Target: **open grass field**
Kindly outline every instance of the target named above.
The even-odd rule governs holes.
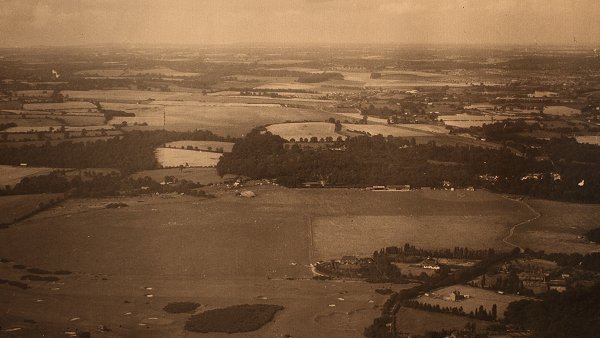
[[[317,137],[318,139],[330,137],[334,140],[341,136],[341,135],[335,132],[335,125],[327,122],[305,122],[303,123],[290,123],[274,124],[267,127],[267,130],[273,134],[281,137],[287,140],[295,139],[297,141],[301,138],[308,138]]]
[[[434,305],[438,305],[442,307],[462,307],[466,313],[473,312],[482,305],[487,312],[491,311],[493,304],[497,304],[497,314],[499,319],[503,318],[509,303],[526,298],[521,296],[505,294],[500,294],[494,291],[463,285],[455,285],[437,290],[429,293],[429,296],[419,296],[416,300],[422,303]],[[457,301],[445,300],[444,298],[454,291],[458,291],[464,295],[469,295],[468,299]]]
[[[194,149],[214,151],[218,148],[222,148],[224,152],[231,152],[233,147],[234,143],[230,142],[210,141],[199,141],[184,140],[180,141],[169,142],[165,145],[166,147],[181,148],[186,148],[190,146],[194,148]]]
[[[181,165],[195,167],[212,167],[216,166],[222,154],[218,153],[202,151],[178,149],[172,148],[158,148],[155,153],[157,160],[162,167],[177,167]]]
[[[31,214],[39,209],[41,204],[49,203],[52,199],[62,198],[62,194],[33,194],[29,195],[22,195],[0,196],[0,225],[7,225],[12,223],[21,218]]]
[[[324,257],[339,258],[339,254],[370,253],[386,244],[402,244],[414,236],[410,231],[421,234],[414,244],[425,247],[451,247],[455,245],[506,248],[498,238],[507,232],[507,225],[530,216],[530,211],[515,202],[484,191],[467,192],[453,191],[376,192],[345,189],[290,189],[250,182],[240,189],[255,191],[257,197],[250,199],[235,197],[235,191],[220,186],[204,188],[217,198],[205,199],[171,194],[125,198],[72,199],[2,230],[0,238],[0,257],[15,262],[0,264],[0,277],[18,281],[24,272],[11,268],[14,263],[49,270],[70,270],[73,274],[59,277],[59,282],[28,282],[33,289],[23,290],[7,285],[0,285],[0,306],[11,311],[0,319],[2,329],[21,327],[21,334],[28,337],[57,336],[70,329],[96,330],[99,325],[105,325],[112,330],[101,335],[108,337],[197,337],[182,330],[189,314],[168,314],[163,309],[167,303],[188,301],[202,304],[196,312],[240,304],[266,303],[284,306],[274,320],[257,331],[239,335],[245,337],[275,337],[288,333],[295,337],[361,337],[362,331],[381,311],[374,306],[383,304],[387,297],[376,293],[374,289],[386,287],[396,290],[405,286],[330,281],[286,280],[286,277],[311,277],[309,264]],[[106,204],[121,201],[129,206],[119,209],[106,209]],[[356,222],[369,220],[371,232],[366,234]],[[401,230],[408,237],[394,236],[396,224],[413,230]],[[439,229],[422,220],[435,217],[442,223]],[[461,239],[464,228],[475,229],[475,234]],[[171,173],[163,169],[150,172],[163,177]],[[202,175],[186,167],[182,175]],[[345,221],[334,227],[329,226],[335,219]],[[345,248],[336,243],[348,239],[348,244]],[[37,325],[26,323],[25,319],[36,320]],[[226,333],[209,335],[226,338]]]
[[[581,114],[581,110],[578,109],[565,106],[547,106],[545,107],[544,108],[544,114],[555,115],[566,116],[570,116],[577,115]]]
[[[496,195],[483,191],[422,191],[400,192],[376,192],[372,191],[353,199],[347,199],[343,194],[336,199],[369,211],[363,212],[349,210],[343,214],[333,213],[313,219],[313,225],[315,256],[319,259],[331,259],[350,254],[363,256],[372,254],[374,249],[392,245],[402,245],[409,242],[419,247],[430,248],[445,248],[457,246],[466,246],[472,248],[484,248],[511,249],[501,241],[512,225],[528,218],[533,213],[525,207]]]
[[[231,175],[226,175],[222,177],[218,175],[215,168],[184,168],[181,170],[178,168],[167,168],[165,169],[160,169],[143,171],[133,174],[132,177],[137,178],[150,177],[155,181],[160,183],[160,182],[164,181],[165,176],[172,176],[180,180],[186,180],[205,185],[221,183],[228,179],[235,178]]]
[[[527,199],[523,201],[530,205],[533,209],[541,214],[541,217],[516,229],[515,234],[512,238],[513,242],[521,246],[537,250],[543,250],[547,252],[563,252],[567,253],[576,252],[583,253],[596,252],[600,252],[600,245],[589,242],[584,235],[587,231],[599,227],[598,221],[600,218],[600,205],[596,204],[580,204],[542,200],[537,200]]]
[[[60,103],[28,103],[23,105],[24,110],[69,110],[76,109],[80,110],[82,109],[86,110],[88,109],[92,110],[96,110],[97,107],[93,104],[89,102],[71,101]]]
[[[352,131],[366,133],[372,135],[376,135],[380,134],[384,136],[391,135],[395,137],[407,137],[430,136],[432,133],[398,125],[365,124],[343,124],[344,128],[349,131]]]
[[[468,323],[475,323],[477,328],[481,329],[484,328],[490,324],[489,322],[449,314],[429,312],[410,308],[401,307],[396,316],[396,323],[398,332],[411,334],[414,335],[423,335],[430,331],[452,330],[460,330],[465,328]]]
[[[40,175],[45,175],[55,170],[56,169],[51,168],[41,167],[23,167],[4,165],[0,165],[0,187],[11,186],[11,187],[15,185],[21,181],[25,177],[35,176]]]

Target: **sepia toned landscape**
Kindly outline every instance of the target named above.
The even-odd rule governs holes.
[[[590,0],[571,4],[565,1],[386,1],[331,0],[198,2],[48,0],[0,3],[0,172],[0,337],[369,337],[373,338],[596,337],[600,323],[600,97],[599,6]]]

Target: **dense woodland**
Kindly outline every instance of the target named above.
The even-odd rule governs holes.
[[[231,154],[224,155],[217,167],[219,174],[242,174],[255,179],[273,178],[283,185],[292,187],[299,186],[304,182],[323,180],[330,186],[409,185],[414,188],[425,187],[443,187],[445,183],[458,188],[471,186],[499,192],[528,195],[537,197],[580,202],[600,202],[600,149],[579,144],[570,140],[554,140],[544,145],[544,149],[551,160],[539,161],[532,157],[520,157],[505,149],[497,150],[468,146],[438,146],[433,142],[417,146],[414,140],[377,136],[372,137],[360,136],[337,142],[329,149],[303,149],[295,144],[284,148],[285,140],[269,133],[256,130],[236,143]]]
[[[563,293],[551,292],[544,294],[541,300],[523,300],[511,303],[506,312],[505,322],[526,329],[533,330],[533,337],[553,337],[557,338],[586,337],[596,337],[600,329],[600,306],[600,283],[588,289],[570,289]]]

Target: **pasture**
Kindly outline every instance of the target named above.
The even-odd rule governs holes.
[[[517,301],[526,298],[518,295],[500,294],[494,291],[463,285],[454,285],[430,292],[428,296],[424,295],[417,297],[417,301],[424,304],[438,305],[441,307],[458,308],[462,307],[465,313],[473,312],[481,306],[487,311],[491,311],[493,304],[497,305],[497,315],[500,320],[504,317],[504,313],[511,302]],[[468,295],[468,298],[457,301],[447,300],[443,297],[448,297],[453,291],[458,291],[463,295]]]
[[[530,205],[536,212],[540,213],[541,217],[516,229],[515,234],[510,240],[521,246],[535,250],[543,250],[549,253],[559,252],[568,253],[576,252],[581,253],[600,252],[600,245],[588,241],[584,235],[587,231],[598,227],[598,219],[600,219],[600,204],[581,204],[542,200],[527,199],[523,201]]]
[[[170,148],[158,148],[155,152],[156,157],[160,165],[165,168],[182,166],[199,167],[212,167],[216,166],[222,154],[218,153],[203,151],[190,150]]]
[[[166,168],[164,169],[148,170],[139,172],[131,175],[134,178],[138,178],[149,177],[155,181],[160,183],[160,182],[164,181],[165,176],[172,176],[179,180],[185,180],[205,185],[223,183],[227,180],[235,177],[231,175],[226,175],[223,177],[219,176],[215,168],[184,168],[181,170],[178,168]]]
[[[49,174],[56,169],[51,168],[39,167],[25,167],[4,165],[0,165],[0,187],[11,186],[11,187],[17,184],[25,177],[29,177]]]
[[[27,103],[22,106],[26,110],[87,110],[96,110],[97,107],[93,104],[89,102],[77,101],[68,101],[60,103]]]
[[[600,136],[596,135],[586,135],[584,136],[575,136],[575,138],[579,144],[580,143],[591,144],[600,145]]]
[[[320,140],[321,138],[325,139],[330,137],[334,140],[341,136],[341,135],[335,132],[335,124],[326,122],[305,122],[303,123],[291,123],[273,124],[267,127],[267,130],[273,134],[281,137],[287,140],[295,139],[297,141],[301,138],[308,139],[315,137]]]
[[[31,194],[29,195],[20,195],[0,196],[0,226],[11,224],[41,209],[44,205],[49,203],[53,200],[62,198],[63,194]]]
[[[581,114],[581,110],[578,109],[565,106],[545,106],[543,110],[544,114],[554,115],[565,116],[572,116]]]

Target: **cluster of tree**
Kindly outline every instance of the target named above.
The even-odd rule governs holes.
[[[506,277],[502,276],[498,276],[494,280],[493,284],[491,283],[487,283],[485,274],[482,275],[481,285],[483,289],[484,288],[491,289],[497,291],[501,291],[505,293],[527,295],[533,295],[533,291],[529,289],[523,287],[523,284],[515,271],[511,271]]]
[[[600,329],[600,306],[600,283],[588,289],[580,288],[570,289],[562,293],[552,291],[542,295],[542,300],[522,300],[510,303],[504,317],[507,323],[524,329],[533,330],[533,337],[563,337],[567,338],[584,337],[596,337]]]
[[[465,283],[484,273],[491,267],[502,262],[513,259],[519,256],[519,249],[516,248],[510,252],[497,253],[478,262],[474,266],[455,271],[452,273],[439,273],[432,278],[425,281],[421,284],[411,288],[402,290],[391,295],[382,308],[382,313],[380,317],[377,317],[371,325],[364,330],[364,336],[372,338],[395,337],[395,329],[393,325],[395,316],[401,305],[408,301],[417,297],[421,294],[439,288],[446,287],[452,285]],[[390,325],[393,329],[390,333]]]
[[[136,195],[144,193],[167,193],[172,192],[183,193],[201,197],[211,197],[203,191],[199,189],[202,185],[190,181],[173,179],[169,181],[170,184],[162,185],[148,177],[138,178],[132,178],[128,176],[123,176],[119,173],[101,174],[90,176],[82,175],[78,175],[70,177],[60,172],[56,171],[49,174],[24,178],[12,188],[8,186],[0,190],[0,195],[13,195],[47,193],[66,193],[70,196],[75,197],[98,197],[124,195]]]
[[[0,131],[5,130],[9,128],[15,127],[18,125],[12,122],[8,122],[10,123],[0,123]]]
[[[467,316],[471,318],[482,320],[493,321],[497,320],[497,305],[495,304],[492,305],[492,309],[488,311],[481,305],[473,311],[466,313],[462,306],[458,307],[442,307],[438,304],[435,305],[426,303],[422,303],[416,300],[410,300],[403,303],[403,306],[416,309],[421,310],[432,312],[444,313],[448,313],[456,315]]]
[[[586,233],[586,238],[591,241],[596,243],[600,244],[600,228],[596,228],[591,230]]]
[[[154,131],[133,131],[125,133],[123,137],[119,138],[83,143],[64,142],[54,145],[48,143],[42,146],[28,145],[17,148],[0,148],[0,164],[17,165],[21,163],[27,163],[34,166],[42,166],[58,168],[97,168],[101,167],[116,168],[124,173],[130,173],[142,170],[158,168],[158,164],[154,154],[155,148],[167,142],[183,140],[232,141],[230,137],[224,138],[216,135],[209,131],[179,132],[158,130]]]
[[[136,113],[122,111],[116,110],[112,110],[102,109],[101,112],[103,113],[105,117],[105,121],[107,122],[111,120],[115,117],[134,117]]]
[[[600,272],[600,252],[595,252],[583,255],[579,253],[573,253],[569,254],[565,253],[550,253],[548,254],[543,251],[533,251],[527,248],[524,253],[530,257],[550,260],[556,262],[559,266],[566,267],[577,267],[581,269]]]
[[[495,250],[490,248],[485,250],[479,249],[470,249],[466,247],[455,247],[452,249],[444,249],[430,250],[419,248],[407,242],[403,247],[394,246],[386,247],[385,250],[385,254],[393,256],[414,256],[427,257],[444,258],[467,259],[482,259],[496,255],[495,254]]]
[[[324,73],[319,73],[311,74],[300,76],[297,80],[298,82],[303,83],[318,83],[327,81],[332,80],[343,80],[344,78],[342,74],[341,73],[333,72],[322,72]]]
[[[378,136],[371,137],[361,136],[337,141],[331,147],[338,149],[345,145],[345,151],[335,151],[331,149],[301,149],[298,145],[283,148],[284,140],[267,132],[255,130],[236,143],[231,154],[224,155],[217,167],[219,174],[241,174],[258,179],[276,179],[285,186],[299,186],[302,182],[324,180],[331,186],[410,185],[414,187],[443,187],[443,182],[448,181],[455,187],[478,187],[500,192],[579,202],[600,202],[600,149],[580,146],[569,142],[548,144],[548,152],[553,161],[539,161],[533,158],[517,156],[508,149],[488,149],[471,146],[438,146],[433,142],[419,146],[407,139]],[[542,173],[538,179],[522,179],[531,173]],[[464,164],[460,166],[443,166],[439,162],[451,162]],[[492,181],[481,177],[497,177]],[[590,156],[584,163],[582,156]],[[559,173],[560,179],[555,178],[554,173]]]

